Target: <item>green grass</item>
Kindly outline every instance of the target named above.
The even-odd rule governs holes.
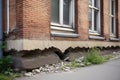
[[[73,68],[75,68],[80,67],[80,63],[76,62],[77,61],[73,61],[71,62],[66,66]]]
[[[15,80],[15,78],[23,76],[23,74],[19,73],[11,73],[8,75],[0,73],[0,80]]]
[[[88,52],[85,58],[84,62],[87,66],[89,62],[89,64],[100,64],[104,62],[104,60],[102,56],[100,54],[100,50],[97,48],[91,48]]]
[[[96,48],[92,48],[88,50],[87,55],[86,55],[83,63],[87,66],[94,64],[101,64],[109,60],[115,56],[112,54],[104,55],[100,55],[100,49]],[[68,66],[72,68],[81,67],[80,65],[81,64],[75,61],[70,62],[67,66]]]
[[[23,74],[17,73],[13,73],[13,69],[11,68],[12,64],[11,60],[11,56],[5,56],[1,58],[0,59],[0,80],[13,80],[17,77],[19,77]]]
[[[14,80],[14,77],[2,74],[0,74],[0,80]]]
[[[104,55],[103,57],[104,61],[106,61],[110,60],[110,59],[115,57],[115,55],[111,54],[107,54],[109,55]]]

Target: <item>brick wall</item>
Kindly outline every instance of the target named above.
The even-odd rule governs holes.
[[[23,18],[23,38],[34,39],[49,39],[50,37],[50,0],[23,0],[23,16],[22,14]]]
[[[4,14],[3,19],[3,31],[6,32],[7,28],[7,14],[6,7],[7,9],[6,0],[4,0],[3,3],[3,8],[4,6],[3,12],[3,16]]]
[[[53,37],[52,35],[51,39],[54,40],[76,40],[74,41],[79,40],[88,40],[88,33],[89,35],[88,28],[89,30],[88,24],[89,26],[88,17],[88,0],[76,0],[75,3],[75,24],[76,30],[75,30],[79,35],[80,33],[80,36],[76,38],[72,38],[60,37]]]
[[[8,37],[9,37],[7,41],[7,48],[8,50],[12,49],[21,50],[25,50],[38,49],[36,48],[42,49],[49,48],[53,46],[60,49],[64,51],[66,49],[69,47],[74,47],[72,48],[78,47],[82,47],[80,48],[87,47],[85,48],[98,46],[105,47],[111,47],[120,46],[120,42],[116,42],[110,41],[110,19],[109,12],[110,8],[109,1],[111,0],[101,0],[103,1],[103,5],[101,19],[102,17],[101,23],[102,31],[102,36],[106,38],[102,41],[98,39],[98,40],[93,39],[89,39],[89,29],[88,8],[89,10],[88,1],[90,0],[75,0],[75,23],[76,31],[80,36],[75,38],[57,37],[55,37],[51,36],[51,28],[50,30],[51,24],[50,26],[51,18],[51,0],[11,0],[10,10],[11,9],[12,9],[10,12],[11,19],[10,28],[11,31]],[[118,35],[120,39],[120,0],[118,0],[118,15]],[[3,12],[6,14],[6,10]],[[4,20],[6,20],[6,16],[5,16]],[[17,26],[12,26],[12,25],[16,25]],[[6,25],[5,21],[4,23]],[[16,19],[16,23],[15,21]]]
[[[80,39],[83,40],[87,40],[88,39],[89,29],[89,25],[88,12],[88,0],[78,0],[77,5],[78,3],[78,9],[77,7],[78,13],[79,14],[75,17],[78,17],[77,25],[78,24],[76,27],[78,27],[78,32],[80,35]],[[81,3],[82,3],[82,4],[81,5]]]
[[[50,40],[89,40],[89,30],[88,10],[88,0],[75,0],[76,14],[75,13],[76,27],[76,32],[81,35],[77,38],[72,38],[56,37],[50,36],[50,16],[51,12],[50,7],[50,0],[11,0],[12,5],[10,5],[12,10],[11,11],[12,14],[10,15],[12,20],[11,23],[11,27],[12,29],[15,24],[16,26],[16,34],[17,38],[34,39]],[[110,29],[110,22],[109,9],[110,11],[109,4],[109,0],[103,0],[103,13],[101,17],[102,18],[102,22],[101,26],[102,26],[103,35],[105,38],[105,40],[109,41]],[[120,35],[120,6],[119,6],[118,17],[119,22],[118,23],[118,27],[119,37]],[[120,5],[120,1],[118,0],[118,6],[119,4]],[[16,7],[14,8],[13,4],[14,5],[16,4]],[[15,8],[16,8],[16,15],[15,12]],[[16,2],[15,3],[13,3],[12,2]],[[13,16],[13,20],[12,18]],[[16,23],[15,21],[16,19]],[[16,24],[17,22],[17,26]]]
[[[108,41],[110,37],[109,38],[110,32],[110,15],[109,17],[110,11],[108,10],[110,10],[109,6],[110,7],[109,3],[111,3],[109,1],[111,0],[103,0],[103,8],[104,6],[103,10],[104,9],[103,13],[104,19],[103,17],[104,23],[102,24],[103,26],[103,33],[106,40]]]
[[[10,0],[10,31],[14,30],[16,27],[16,2],[15,1],[17,0]]]
[[[120,0],[118,0],[118,30],[119,40],[120,38]]]

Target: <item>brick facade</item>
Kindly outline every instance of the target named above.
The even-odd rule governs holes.
[[[16,37],[15,38],[19,38],[19,39],[23,38],[32,39],[49,39],[50,37],[50,26],[49,28],[50,24],[50,17],[49,13],[50,15],[49,7],[50,9],[49,5],[48,7],[45,5],[50,3],[49,1],[41,0],[42,1],[35,0],[29,1],[31,0],[14,0],[16,1],[12,1],[16,3],[16,24],[17,22],[16,27],[16,32],[11,35],[10,37],[14,35]],[[11,11],[12,13],[14,12],[12,11]],[[15,37],[13,37],[11,37],[13,38]]]
[[[110,10],[109,6],[110,7],[109,3],[111,3],[109,1],[111,0],[103,0],[103,5],[104,9],[103,7],[104,11],[103,13],[104,19],[103,17],[104,22],[103,29],[103,33],[105,37],[105,38],[108,42],[109,40],[110,36],[109,38],[110,32],[110,26],[109,28],[110,24],[110,15],[109,17],[110,11],[108,10]]]
[[[15,40],[21,39],[38,40],[47,40],[51,41],[58,40],[64,41],[62,40],[71,41],[93,41],[93,39],[89,39],[89,28],[88,9],[89,9],[88,4],[88,0],[75,0],[75,19],[76,31],[80,36],[76,38],[72,38],[58,37],[51,36],[51,28],[50,30],[51,24],[50,26],[51,18],[51,4],[50,0],[10,0],[10,19],[11,17],[10,26],[11,34],[9,37],[10,40],[14,39]],[[102,41],[110,41],[110,15],[109,17],[110,9],[109,5],[110,7],[109,1],[111,0],[101,0],[102,2],[102,10],[101,19],[102,34],[105,39]],[[118,0],[118,9],[117,13],[118,17],[117,16],[118,24],[118,38],[120,38],[120,6],[120,1]],[[11,31],[15,29],[15,31],[13,32]],[[100,41],[99,39],[95,41]],[[14,36],[16,37],[13,37]]]
[[[118,10],[118,28],[119,32],[118,30],[119,39],[120,37],[120,1],[118,0],[118,7],[119,5]]]

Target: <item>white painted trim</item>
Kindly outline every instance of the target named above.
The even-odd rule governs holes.
[[[120,41],[120,39],[116,38],[112,37],[114,38],[110,38],[111,41]]]
[[[59,0],[59,17],[58,15],[59,19],[60,22],[58,23],[51,22],[51,26],[61,27],[66,28],[73,29],[74,31],[75,27],[75,18],[74,16],[75,14],[74,15],[75,11],[74,7],[75,9],[74,4],[74,0],[69,0],[71,1],[70,4],[70,9],[69,7],[70,11],[69,9],[70,13],[69,11],[70,16],[69,19],[70,17],[69,21],[69,25],[66,25],[62,22],[64,21],[63,18],[63,14],[64,16],[63,11],[64,7],[63,6],[64,3],[63,0]]]
[[[99,9],[98,18],[98,22],[99,22],[97,26],[99,27],[97,29],[99,30],[97,30],[99,34],[103,33],[101,31],[101,3],[102,5],[101,0],[97,0],[100,2],[98,2],[99,4]]]
[[[79,37],[79,35],[74,33],[61,33],[55,32],[51,32],[52,37],[53,36],[66,37],[76,37],[74,38]]]
[[[59,9],[59,15],[60,13],[59,17],[60,21],[60,25],[63,25],[63,0],[59,0],[59,6],[60,4]]]
[[[89,34],[92,35],[100,36],[100,34],[96,31],[89,30]]]
[[[9,34],[10,26],[10,2],[11,1],[7,0],[7,34]]]
[[[105,39],[105,37],[95,36],[89,36],[90,40],[91,39],[103,40]]]
[[[60,27],[71,28],[71,26],[67,25],[62,24],[64,25],[56,23],[54,23],[52,22],[51,25],[52,26]]]
[[[101,5],[100,0],[97,0],[99,4],[98,7],[95,7],[94,2],[94,0],[92,0],[92,5],[89,5],[89,8],[92,9],[92,26],[91,24],[92,29],[90,30],[89,31],[90,34],[93,33],[101,34],[101,26],[100,22],[101,24],[100,19],[101,21],[100,15],[101,9],[100,11],[101,8],[100,3]],[[98,18],[97,26],[97,30],[94,30],[95,25],[94,24],[94,11],[97,10],[98,11],[98,15],[97,18],[98,16],[97,20]]]
[[[110,33],[110,37],[117,37],[116,32],[116,16],[115,15],[116,9],[115,4],[116,6],[116,1],[114,0],[110,0]],[[111,12],[112,8],[112,3],[111,2],[114,1],[114,5],[113,6],[114,10],[114,14],[112,14],[112,10]],[[114,26],[112,26],[112,18],[114,19]],[[112,27],[114,28],[114,32],[112,32]]]
[[[72,29],[59,27],[53,26],[51,26],[52,31],[53,30],[57,30],[66,31],[74,32],[74,30]]]
[[[72,17],[73,19],[73,23],[72,21],[73,25],[73,29],[75,30],[75,0],[72,0],[72,2],[73,8],[72,6],[73,13]]]

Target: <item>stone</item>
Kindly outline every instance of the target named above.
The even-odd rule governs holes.
[[[118,52],[113,52],[113,54],[116,54]]]
[[[65,53],[65,56],[64,61],[73,61],[78,58],[83,57],[83,52],[79,51],[71,51],[67,53]]]
[[[80,63],[84,61],[84,57],[81,57],[74,60],[79,63]]]
[[[42,71],[42,67],[40,67],[39,70]]]
[[[33,57],[31,53],[29,57],[29,53],[24,54],[26,55],[18,56],[14,56],[12,62],[13,60],[13,64],[14,68],[17,68],[21,70],[30,70],[41,67],[47,64],[51,64],[60,63],[61,61],[58,55],[55,53],[49,50],[45,50],[47,51],[43,51],[43,52],[38,54],[37,52],[37,54],[33,54]],[[32,54],[34,52],[32,49]]]
[[[70,57],[67,57],[63,60],[65,61],[69,61]]]
[[[24,74],[26,77],[29,77],[33,75],[33,73],[32,72],[29,72]]]
[[[58,71],[53,71],[56,73],[58,73]]]
[[[81,68],[82,67],[85,67],[85,64],[84,63],[80,63]]]
[[[34,72],[39,73],[40,73],[40,70],[39,69],[35,69]]]

